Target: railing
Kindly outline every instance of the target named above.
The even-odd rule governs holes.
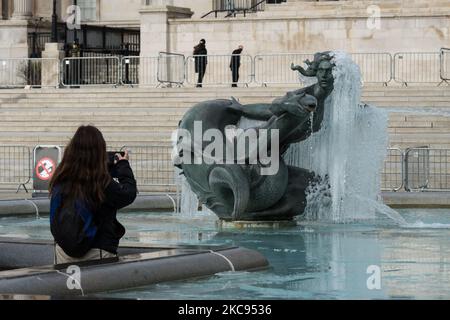
[[[254,59],[254,65],[255,83],[263,85],[272,84],[297,84],[300,82],[299,73],[295,72],[291,70],[291,63],[294,63],[302,65],[305,60],[313,60],[314,56],[313,54],[301,53],[295,53],[293,54],[275,54],[257,55]]]
[[[42,51],[46,50],[45,49],[45,44],[51,42],[51,33],[46,32],[44,33],[38,32],[28,33],[28,48],[30,49],[31,53],[30,57],[35,58],[41,57]]]
[[[450,150],[446,149],[411,148],[405,152],[405,174],[406,178],[405,189],[408,191],[435,191],[450,190]]]
[[[158,78],[158,65],[159,57],[144,57],[130,56],[128,57],[123,57],[121,65],[122,65],[122,72],[121,83],[125,85],[155,86],[159,85]]]
[[[404,156],[402,150],[395,148],[388,148],[387,156],[384,162],[384,167],[381,176],[381,189],[384,191],[397,191],[401,190],[404,184],[403,168],[404,160]]]
[[[61,66],[57,59],[0,59],[0,87],[58,87],[61,83],[62,87],[79,86],[110,86],[125,85],[158,86],[165,84],[181,86],[185,83],[192,85],[199,85],[198,71],[206,71],[202,83],[208,85],[233,85],[233,75],[230,66],[233,55],[185,56],[181,54],[162,52],[156,57],[148,57],[130,56],[122,57],[106,54],[90,57],[75,57],[62,59]],[[407,85],[414,83],[422,84],[427,83],[433,84],[450,83],[450,49],[441,49],[440,53],[398,53],[393,56],[388,53],[351,53],[352,58],[360,67],[363,84],[376,83],[387,85],[393,81]],[[307,78],[291,70],[291,63],[303,65],[305,60],[313,60],[313,53],[290,53],[288,54],[268,54],[252,56],[240,54],[239,83],[247,86],[252,83],[259,85],[280,84],[307,85],[315,78]],[[202,69],[207,59],[206,68]]]
[[[186,58],[186,83],[194,85],[200,85],[199,73],[203,72],[204,76],[202,84],[213,85],[232,85],[233,83],[232,73],[230,67],[232,57],[237,55],[198,55],[194,56],[190,56]],[[248,85],[252,82],[253,74],[253,60],[251,56],[245,55],[240,55],[239,79],[238,84]],[[206,68],[204,68],[206,60]]]
[[[0,185],[5,188],[12,187],[17,188],[17,193],[21,186],[27,191],[26,185],[30,182],[32,170],[31,167],[31,158],[32,156],[30,148],[23,146],[0,146]]]
[[[266,0],[212,0],[212,10],[202,16],[201,18],[205,18],[211,14],[214,14],[217,19],[219,13],[223,12],[227,13],[226,17],[232,16],[236,16],[237,14],[242,13],[245,17],[247,13],[262,11],[266,10],[265,9]]]
[[[166,52],[160,52],[158,60],[158,71],[157,82],[162,83],[173,84],[181,86],[184,82],[185,78],[185,56],[181,54],[172,53]]]
[[[6,59],[0,59],[0,87],[5,88],[23,88],[28,86],[31,87],[55,87],[59,85],[59,61],[56,59],[28,58],[10,58]]]
[[[61,81],[63,86],[86,86],[113,85],[115,86],[120,84],[120,61],[118,57],[110,56],[103,57],[75,57],[62,59],[62,77]]]
[[[147,57],[129,56],[121,58],[121,84],[126,85],[157,86],[163,84],[176,85],[181,86],[185,80],[185,57],[181,54],[161,52],[158,57]]]
[[[174,166],[172,162],[172,147],[167,145],[138,145],[134,146],[124,146],[122,150],[130,150],[130,163],[138,182],[138,187],[147,189],[150,188],[150,191],[158,189],[167,192],[176,192],[178,184]]]
[[[381,176],[381,190],[386,191],[399,191],[404,190],[410,192],[443,191],[450,192],[450,149],[433,149],[423,147],[407,149],[403,151],[397,148],[389,148]],[[131,157],[130,162],[137,180],[140,191],[163,193],[178,193],[180,181],[176,170],[172,162],[172,152],[173,148],[169,145],[132,145],[121,147],[108,146],[108,151],[129,150]],[[26,146],[13,146],[1,145],[0,150],[0,188],[9,190],[22,187],[27,191],[26,185],[31,182],[33,174],[31,149]]]
[[[442,82],[446,82],[450,80],[450,48],[442,48],[440,54],[440,75]]]
[[[361,73],[361,78],[363,83],[382,83],[386,86],[392,79],[392,57],[390,53],[352,53],[351,56],[354,62],[359,65]]]
[[[405,53],[396,53],[394,56],[394,80],[405,85],[412,83],[440,83],[441,79],[440,75],[441,71],[440,54],[435,52],[424,53],[410,52]]]

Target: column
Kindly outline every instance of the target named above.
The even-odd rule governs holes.
[[[192,17],[193,13],[189,8],[185,8],[170,6],[166,5],[167,0],[153,0],[150,5],[144,0],[145,4],[140,11],[141,38],[141,53],[140,74],[139,80],[141,85],[153,84],[155,78],[158,73],[153,64],[151,59],[144,57],[158,57],[159,52],[165,52],[170,51],[170,42],[169,19],[184,18],[188,18]],[[158,63],[158,67],[165,68],[159,71],[166,75],[170,74],[170,63],[162,64]]]
[[[32,0],[14,0],[14,11],[12,17],[12,19],[17,20],[26,20],[31,18],[32,16]]]

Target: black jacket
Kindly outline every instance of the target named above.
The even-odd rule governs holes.
[[[240,54],[241,54],[243,50],[241,49],[237,49],[232,52],[232,55],[230,63],[230,69],[233,70],[239,69],[239,68],[241,64],[241,58]]]
[[[98,228],[93,247],[107,251],[116,254],[120,239],[125,235],[125,228],[117,221],[117,210],[121,209],[133,203],[137,195],[137,190],[136,181],[134,177],[133,172],[127,160],[121,160],[114,166],[114,176],[117,178],[119,182],[112,180],[105,191],[106,198],[94,215],[95,222]]]
[[[198,45],[194,47],[194,51],[193,53],[195,57],[195,72],[198,73],[202,71],[203,73],[206,69],[206,67],[208,63],[206,46],[202,44],[198,44]]]

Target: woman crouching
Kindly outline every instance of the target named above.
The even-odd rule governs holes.
[[[55,241],[55,264],[63,264],[89,260],[95,260],[116,257],[120,239],[125,235],[125,229],[117,220],[117,211],[133,203],[137,194],[136,181],[129,163],[128,153],[115,155],[114,163],[108,165],[108,158],[105,141],[101,132],[93,126],[80,126],[66,148],[62,161],[57,168],[50,182],[49,190],[51,197],[50,219],[51,231]],[[117,182],[112,178],[117,178]]]

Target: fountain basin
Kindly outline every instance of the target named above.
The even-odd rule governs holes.
[[[71,273],[68,265],[53,265],[53,241],[35,241],[16,239],[0,239],[0,271],[0,288],[0,294],[14,294],[60,296],[75,296],[135,288],[168,281],[174,281],[211,276],[217,273],[229,271],[243,271],[260,270],[268,267],[268,262],[265,257],[256,251],[239,247],[221,246],[178,246],[126,245],[119,247],[119,258],[108,259],[78,263],[80,278],[80,288],[74,288],[69,285]]]

